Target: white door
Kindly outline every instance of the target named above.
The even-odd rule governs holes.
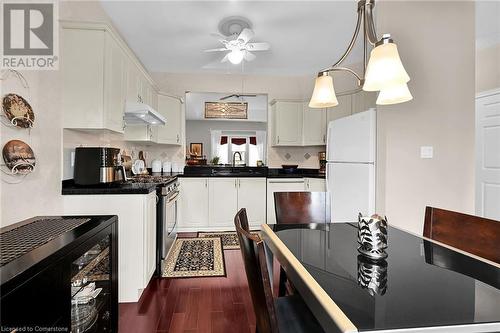
[[[238,178],[209,178],[209,227],[223,227],[227,230],[234,230],[234,218],[236,214],[238,206],[238,193],[237,188],[238,182]]]
[[[275,206],[274,199],[274,192],[299,192],[305,190],[305,180],[302,178],[273,179],[272,179],[272,178],[267,180],[267,224],[276,224]]]
[[[331,222],[354,222],[358,220],[358,213],[365,215],[370,215],[374,214],[375,206],[375,167],[373,164],[335,163],[327,163],[327,189],[330,193],[331,206]]]
[[[275,122],[274,126],[275,130],[275,145],[284,146],[302,146],[302,115],[303,113],[302,102],[280,102],[275,103],[273,107],[274,113],[275,113],[273,119]]]
[[[326,145],[326,109],[309,108],[306,102],[303,105],[303,135],[304,133],[303,142],[303,146]]]
[[[500,220],[500,90],[477,98],[476,101],[476,213],[481,216],[497,220]]]
[[[106,33],[105,38],[106,44],[104,85],[105,111],[105,128],[118,132],[123,132],[124,128],[124,122],[123,118],[124,114],[127,87],[126,82],[126,67],[127,65],[125,53],[115,39],[108,33]]]
[[[163,126],[157,126],[155,129],[156,136],[155,139],[156,142],[162,144],[170,144],[181,145],[181,103],[179,99],[173,97],[159,94],[158,97],[158,110],[166,119],[166,124]]]
[[[208,227],[209,196],[208,185],[208,178],[180,178],[181,190],[181,201],[180,199],[181,214],[179,222],[179,229],[187,228]]]
[[[259,228],[261,225],[266,223],[266,178],[238,178],[238,210],[242,208],[246,208],[249,225],[254,228]]]

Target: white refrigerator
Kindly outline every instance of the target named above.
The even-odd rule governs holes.
[[[358,218],[358,214],[371,215],[375,213],[376,141],[376,112],[374,108],[367,111],[357,113],[350,116],[331,121],[328,126],[327,157],[326,177],[327,181],[327,190],[330,194],[331,222],[355,222]]]

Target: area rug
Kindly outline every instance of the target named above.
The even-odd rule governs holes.
[[[238,237],[236,232],[230,231],[224,231],[222,232],[198,232],[198,237],[201,238],[213,238],[211,237],[221,238],[222,242],[222,245],[224,250],[238,249],[240,248]],[[257,231],[253,231],[250,233],[258,235],[260,233]]]
[[[225,231],[223,232],[198,232],[198,238],[220,238],[222,241],[222,246],[224,250],[235,249],[240,249],[238,237],[236,232],[229,231]]]
[[[220,238],[178,238],[175,242],[166,259],[162,276],[172,278],[207,277],[226,276],[224,259],[223,254],[222,243]]]

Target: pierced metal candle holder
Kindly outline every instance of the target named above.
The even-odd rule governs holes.
[[[387,247],[387,217],[383,218],[378,215],[373,215],[369,217],[361,215],[361,212],[358,217],[358,242],[360,245],[357,250],[362,254],[374,260],[379,260],[387,257],[385,250]]]

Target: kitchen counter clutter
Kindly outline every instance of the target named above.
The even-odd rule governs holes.
[[[44,327],[53,331],[83,331],[88,330],[117,332],[118,314],[118,220],[116,216],[93,215],[91,216],[57,216],[35,217],[0,229],[1,325],[3,331],[32,331],[36,328]],[[79,293],[84,288],[95,291],[90,297],[80,298]],[[81,321],[84,309],[88,316],[85,321]]]

